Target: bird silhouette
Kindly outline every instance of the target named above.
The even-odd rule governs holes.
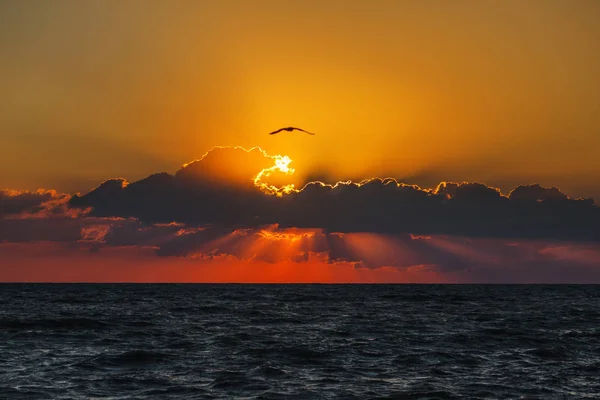
[[[278,133],[282,131],[287,131],[291,132],[294,130],[296,130],[304,132],[310,135],[314,135],[316,134],[307,131],[300,128],[292,127],[285,127],[278,130],[269,133],[269,135],[273,135]]]

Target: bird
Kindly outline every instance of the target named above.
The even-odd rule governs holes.
[[[312,133],[307,131],[300,128],[292,127],[285,127],[278,130],[269,133],[269,135],[273,135],[278,133],[282,131],[287,131],[291,132],[294,130],[298,130],[306,133],[310,135],[315,135],[315,133]]]

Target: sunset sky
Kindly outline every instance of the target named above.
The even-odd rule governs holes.
[[[600,281],[600,230],[591,223],[600,220],[598,207],[577,198],[600,198],[600,2],[595,0],[465,1],[340,0],[104,1],[4,1],[0,1],[0,162],[0,258],[0,280],[319,281],[369,282],[374,281]],[[208,230],[207,222],[227,229],[221,235],[202,239],[182,253],[162,255],[163,245]],[[359,181],[375,177],[396,179],[379,194],[370,189],[380,184],[330,187],[304,184],[317,180],[333,186],[337,181]],[[168,172],[135,192],[120,181],[111,181],[89,196],[82,196],[112,177],[131,183],[160,172]],[[446,206],[445,198],[483,207],[481,213],[466,214],[463,207]],[[291,124],[317,133],[285,132],[269,137],[268,132]],[[331,233],[341,232],[345,254],[334,254]],[[224,236],[240,234],[246,238],[234,249],[223,245]],[[480,186],[440,188],[439,182],[480,182]],[[524,199],[541,204],[530,212],[514,204]],[[341,212],[338,200],[323,200],[323,195],[356,205]],[[540,203],[569,195],[564,206]],[[293,182],[294,190],[279,197],[274,192]],[[546,189],[528,186],[510,198],[511,189],[537,184]],[[403,197],[409,189],[422,203]],[[143,240],[129,231],[150,233]],[[182,225],[164,232],[167,223]]]

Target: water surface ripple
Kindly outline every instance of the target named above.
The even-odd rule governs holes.
[[[600,398],[600,286],[404,285],[92,285],[2,284],[0,290],[0,399],[9,399],[345,399],[527,399]]]

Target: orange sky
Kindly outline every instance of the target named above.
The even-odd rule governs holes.
[[[289,154],[298,174],[330,175],[334,179],[389,175],[419,184],[433,184],[443,180],[477,180],[505,188],[532,182],[559,186],[570,195],[598,195],[600,132],[600,75],[600,3],[594,0],[464,1],[326,0],[279,1],[269,0],[178,1],[138,0],[119,2],[65,0],[33,3],[11,0],[0,3],[0,56],[0,88],[0,186],[22,189],[55,188],[61,191],[87,190],[108,177],[122,176],[131,181],[159,171],[173,172],[183,163],[196,159],[215,145],[261,146],[271,154]],[[292,124],[317,132],[315,137],[297,134],[268,137],[267,131]]]
[[[287,262],[271,263],[229,259],[200,261],[177,257],[157,258],[150,249],[128,248],[106,249],[98,253],[89,253],[77,251],[67,251],[59,245],[48,243],[38,243],[34,245],[0,244],[0,252],[3,256],[4,263],[0,268],[0,282],[135,282],[226,283],[407,283],[418,282],[441,283],[449,281],[435,272],[423,271],[416,267],[408,270],[401,270],[389,267],[370,268],[356,268],[350,263],[329,264],[321,261],[314,261],[303,263]]]
[[[340,261],[330,263],[320,256],[313,256],[306,262],[283,261],[271,262],[225,256],[209,259],[193,257],[157,257],[153,248],[136,246],[102,247],[97,251],[91,251],[83,244],[50,242],[20,243],[0,243],[0,253],[3,261],[0,265],[0,282],[134,282],[141,283],[164,282],[196,283],[478,283],[592,283],[600,280],[600,248],[597,244],[557,243],[530,241],[513,242],[508,245],[514,249],[507,253],[503,240],[480,240],[474,243],[467,239],[436,237],[430,238],[436,245],[463,259],[464,264],[453,267],[418,264],[411,265],[411,248],[393,245],[394,241],[384,236],[357,234],[355,239],[349,241],[357,254],[376,265],[360,266],[350,262]],[[407,257],[396,257],[399,266],[377,266],[378,261],[401,254]],[[540,257],[544,259],[541,264],[533,261]],[[511,254],[517,258],[503,258]]]
[[[34,190],[45,187],[61,193],[86,192],[114,176],[125,178],[130,183],[158,172],[175,173],[183,164],[199,159],[215,146],[261,147],[266,153],[254,152],[257,160],[214,154],[187,171],[206,184],[218,179],[242,187],[253,183],[269,194],[276,192],[269,185],[301,184],[310,179],[330,182],[389,176],[424,188],[435,187],[440,181],[478,181],[507,193],[518,185],[555,186],[570,197],[586,196],[600,200],[600,0],[79,0],[33,1],[5,0],[0,2],[0,189]],[[117,229],[118,219],[91,224],[84,211],[66,208],[69,197],[54,192],[25,193],[23,201],[34,201],[30,214],[11,216],[13,231],[0,240],[0,281],[176,281],[176,282],[466,282],[479,279],[498,282],[514,278],[522,282],[599,279],[600,248],[579,243],[474,241],[469,238],[431,238],[429,245],[438,248],[443,260],[455,261],[433,266],[422,263],[421,247],[382,234],[348,233],[343,240],[356,258],[357,266],[328,249],[331,258],[315,256],[292,239],[273,236],[266,240],[249,235],[241,254],[220,252],[229,256],[208,260],[206,253],[195,257],[164,257],[155,254],[160,245],[109,245],[104,239],[110,229]],[[298,126],[316,133],[315,137],[299,132],[266,134],[283,126]],[[273,161],[295,170],[293,175],[275,172],[268,177]],[[47,203],[35,203],[35,196],[52,193]],[[6,191],[9,202],[24,192]],[[80,247],[100,245],[100,251],[84,251]],[[45,219],[37,226],[28,219]]]

